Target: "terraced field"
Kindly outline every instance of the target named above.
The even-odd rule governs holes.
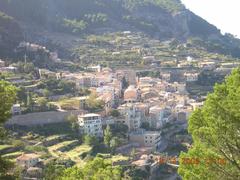
[[[13,152],[11,153],[5,154],[1,157],[6,158],[7,158],[11,160],[15,159],[16,158],[22,154],[24,152],[22,151],[15,151],[17,152]]]
[[[3,157],[8,159],[11,161],[16,161],[16,158],[20,156],[21,154],[26,153],[35,153],[39,155],[45,160],[52,157],[55,158],[68,160],[69,159],[76,163],[76,165],[80,167],[84,165],[86,163],[83,158],[84,157],[89,153],[91,152],[92,148],[91,146],[85,144],[81,144],[79,140],[67,135],[54,135],[46,137],[38,136],[32,136],[31,140],[30,141],[29,137],[24,136],[23,135],[21,139],[24,144],[24,146],[17,148],[12,145],[0,145],[0,152]],[[109,154],[98,154],[105,158],[110,160],[114,163],[115,163],[128,160],[128,157],[120,155],[115,155],[113,156]],[[32,148],[27,148],[27,147],[31,147]]]
[[[54,157],[57,157],[65,159],[70,159],[75,162],[78,164],[76,165],[80,165],[84,164],[84,162],[80,157],[81,154],[87,152],[89,152],[91,149],[91,147],[87,145],[80,145],[78,141],[79,140],[68,140],[61,142],[54,145],[48,147],[48,150],[50,154]]]
[[[65,159],[70,159],[75,162],[78,163],[83,163],[83,162],[80,157],[81,154],[85,152],[89,152],[91,149],[91,147],[87,145],[81,145],[79,141],[76,139],[71,139],[73,138],[66,136],[68,135],[53,135],[45,138],[34,138],[31,140],[26,141],[26,139],[24,135],[22,138],[22,142],[25,142],[24,147],[20,148],[16,148],[12,145],[0,145],[0,152],[2,156],[9,159],[10,160],[14,160],[19,156],[24,153],[26,153],[30,150],[26,148],[24,148],[30,146],[34,148],[35,147],[43,146],[46,147],[48,152],[35,152],[33,153],[38,153],[40,155],[46,155],[46,153],[51,156],[53,157]]]
[[[11,145],[0,145],[0,152],[10,148],[14,146]]]

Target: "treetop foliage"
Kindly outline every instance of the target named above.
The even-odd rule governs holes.
[[[5,131],[3,127],[4,123],[10,118],[11,114],[11,108],[14,102],[15,101],[17,88],[6,81],[0,80],[0,140],[4,139],[5,137]],[[0,156],[0,179],[15,179],[15,177],[11,176],[13,175],[9,173],[10,169],[14,167],[13,163],[5,160],[5,159]],[[15,175],[17,174],[12,173]]]
[[[120,180],[121,178],[122,171],[120,167],[118,166],[112,166],[111,162],[102,158],[98,157],[97,157],[93,160],[88,162],[83,168],[79,168],[75,166],[67,169],[63,171],[59,178],[61,180],[73,180],[77,179],[81,180],[85,179],[94,180]]]
[[[15,101],[17,88],[9,83],[5,81],[1,80],[0,81],[0,124],[4,123],[11,115],[11,108],[14,102]]]
[[[191,116],[188,129],[193,138],[193,147],[186,153],[181,153],[181,159],[186,158],[198,158],[201,163],[197,165],[189,164],[183,161],[180,162],[179,172],[184,179],[223,179],[239,179],[240,177],[240,126],[240,68],[236,68],[229,77],[227,77],[224,83],[215,85],[214,92],[208,96],[203,108],[196,110]],[[211,158],[211,162],[209,162]]]

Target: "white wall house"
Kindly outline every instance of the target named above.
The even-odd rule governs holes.
[[[21,113],[21,105],[19,104],[14,104],[11,109],[12,113],[12,115],[20,115]]]
[[[193,82],[198,80],[198,78],[199,74],[197,73],[186,73],[188,72],[184,73],[184,76],[187,82]]]
[[[130,131],[133,130],[139,129],[141,125],[142,115],[141,117],[141,112],[137,110],[134,104],[130,103],[129,104],[125,104],[119,107],[118,110],[123,118],[121,121],[123,124],[127,125]]]
[[[100,115],[98,114],[87,114],[83,115],[79,115],[78,117],[78,121],[80,128],[80,132],[84,134],[100,137],[104,136],[103,135],[102,124],[102,120]]]
[[[167,121],[167,117],[169,116],[166,116],[167,112],[168,112],[166,108],[165,107],[153,106],[155,107],[151,107],[150,110],[150,118],[151,126],[157,128],[161,128]]]

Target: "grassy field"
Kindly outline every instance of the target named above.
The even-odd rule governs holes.
[[[84,164],[84,162],[81,158],[80,156],[82,153],[86,153],[90,151],[91,149],[91,147],[87,145],[83,144],[84,145],[79,145],[72,147],[66,151],[59,151],[59,149],[63,148],[67,148],[73,144],[77,142],[77,140],[73,140],[71,141],[64,141],[62,142],[49,147],[48,150],[49,152],[53,157],[66,159],[70,159],[75,162],[78,166]]]
[[[93,153],[94,149],[93,147],[85,144],[81,144],[78,138],[70,133],[66,133],[69,127],[64,123],[62,124],[55,124],[47,126],[43,126],[35,127],[31,128],[31,130],[28,128],[24,128],[19,130],[19,135],[16,137],[11,137],[12,141],[10,142],[18,141],[24,143],[16,149],[13,145],[9,144],[4,145],[0,145],[0,150],[9,149],[11,151],[2,151],[6,153],[1,155],[11,161],[15,161],[17,157],[21,156],[24,153],[35,153],[41,156],[42,160],[47,160],[50,158],[55,158],[65,160],[71,160],[76,163],[76,165],[80,167],[84,165],[89,157],[97,155]],[[128,160],[128,157],[120,155],[101,154],[106,159],[108,159],[114,163],[115,162],[124,161]],[[61,134],[60,132],[64,128],[66,129]]]
[[[75,110],[79,109],[80,105],[80,103],[79,98],[75,97],[73,98],[67,99],[63,99],[56,102],[50,102],[53,104],[57,106],[59,106],[62,108],[60,109],[69,110],[77,109]]]
[[[53,136],[49,136],[44,140],[49,141],[55,140],[58,139],[63,138],[67,135],[51,135]]]
[[[88,145],[83,144],[83,145],[78,146],[73,149],[65,154],[69,155],[68,156],[73,158],[78,157],[83,153],[88,152],[91,150],[91,147]]]
[[[0,145],[0,151],[13,147],[12,145]]]
[[[7,158],[11,160],[14,160],[19,156],[23,154],[23,151],[16,151],[16,152],[5,154],[1,157],[6,158]]]
[[[85,163],[80,157],[81,154],[89,152],[92,148],[90,146],[86,145],[82,145],[78,146],[70,151],[66,153],[66,156],[70,158],[72,161],[76,162],[77,165],[80,166],[84,165]]]
[[[56,144],[49,146],[44,146],[46,147],[48,151],[47,154],[49,154],[51,158],[52,157],[64,159],[70,159],[76,163],[78,165],[83,165],[84,163],[80,156],[83,153],[87,153],[91,151],[92,147],[84,144],[82,145],[80,145],[78,140],[77,139],[69,140],[68,141],[67,138],[61,142],[56,141]],[[9,153],[3,154],[2,153],[2,157],[6,158],[13,161],[22,154],[25,153],[27,153],[26,149],[22,148],[21,150]],[[49,141],[63,137],[64,136],[52,135],[54,136],[50,136],[47,138],[45,140]],[[0,148],[3,149],[14,147],[11,145],[1,145]],[[33,152],[43,156],[46,152]]]
[[[53,152],[57,151],[62,148],[65,147],[66,147],[72,144],[73,143],[77,142],[77,140],[70,140],[68,141],[64,141],[62,142],[49,147],[48,148],[49,152]]]
[[[125,156],[118,154],[120,155],[115,155],[111,157],[111,161],[113,162],[126,161],[130,158],[126,156]]]

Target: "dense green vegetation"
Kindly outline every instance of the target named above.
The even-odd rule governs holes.
[[[133,9],[139,6],[142,6],[155,5],[168,10],[170,12],[176,12],[180,11],[184,9],[184,7],[179,0],[124,0],[124,2],[125,6],[129,9]]]
[[[0,110],[0,125],[1,125],[10,117],[11,113],[11,108],[14,102],[15,102],[16,94],[17,89],[9,83],[1,80],[0,83],[0,105],[1,103]]]
[[[158,31],[158,27],[151,22],[143,18],[136,18],[129,15],[127,16],[123,16],[123,20],[135,27],[145,32],[148,32],[149,34],[153,34]]]
[[[112,163],[111,159],[105,158],[109,155],[104,156],[100,154],[97,157],[93,158],[89,158],[86,164],[82,167],[73,166],[68,168],[66,166],[70,162],[66,161],[62,163],[58,161],[52,161],[48,163],[46,168],[44,172],[44,178],[47,180],[56,180],[54,179],[69,180],[82,179],[97,180],[101,179],[112,180],[112,179],[117,180],[126,179],[133,180],[144,179],[149,177],[149,172],[133,167],[128,167],[122,168],[119,166],[113,166]],[[120,156],[116,157],[114,158],[121,158]]]
[[[79,33],[84,30],[86,29],[87,25],[87,23],[86,22],[82,20],[78,21],[76,19],[72,20],[68,19],[63,19],[64,26],[71,29],[73,33]]]
[[[5,0],[0,2],[0,10],[9,15],[0,14],[0,21],[6,19],[10,20],[12,25],[16,27],[10,29],[8,24],[3,23],[3,29],[14,32],[9,34],[4,30],[3,34],[10,35],[14,42],[8,48],[12,50],[16,47],[18,42],[22,39],[21,33],[15,33],[21,31],[13,18],[27,24],[35,24],[37,29],[44,29],[51,32],[62,32],[68,34],[78,35],[93,34],[102,34],[109,31],[113,32],[127,30],[144,32],[145,34],[162,39],[166,39],[175,38],[181,40],[185,40],[197,38],[201,39],[201,45],[209,51],[233,55],[239,57],[240,42],[231,35],[222,36],[219,30],[201,18],[186,10],[179,0],[99,0],[94,0],[90,1],[82,0],[74,0],[70,2],[65,0],[39,0],[35,1],[31,0],[21,0],[23,1],[13,0],[9,1]],[[34,64],[43,67],[43,64],[48,60],[47,56],[40,56],[28,57],[35,60]],[[173,14],[182,12],[188,14],[190,18],[184,19],[185,16],[182,17],[182,21],[187,23],[188,27],[183,27],[181,23],[177,23],[180,19]],[[131,54],[121,54],[122,59],[130,57],[131,60],[135,60],[139,56]],[[54,50],[59,44],[59,43],[52,47],[52,39],[48,39],[45,43]],[[60,49],[63,56],[69,53],[69,49],[62,51],[62,47],[57,47]],[[26,34],[28,39],[32,38],[33,32]],[[199,46],[199,41],[192,41],[194,46]],[[182,35],[187,34],[185,33],[190,32],[189,36],[184,39]],[[1,54],[13,55],[5,52],[5,46]],[[208,37],[213,35],[217,37],[213,39]],[[119,62],[121,59],[116,56],[115,59]],[[17,57],[23,57],[21,53]]]
[[[59,173],[58,177],[53,179],[68,180],[83,179],[96,180],[100,179],[109,180],[113,179],[118,180],[120,180],[122,175],[122,171],[120,167],[119,166],[115,166],[113,167],[110,161],[97,157],[99,158],[92,159],[94,160],[88,162],[83,168],[74,167],[68,168],[63,171],[57,171]],[[53,169],[53,171],[56,171],[56,170]]]
[[[3,126],[5,121],[10,117],[11,113],[10,114],[11,108],[12,106],[15,101],[16,95],[16,88],[9,83],[1,80],[0,83],[0,144],[6,138],[5,133],[4,127]],[[13,179],[18,175],[13,173],[15,172],[10,173],[10,170],[14,167],[13,164],[1,156],[0,157],[0,179]]]
[[[70,93],[74,93],[76,90],[75,84],[72,82],[70,82],[62,80],[58,80],[53,78],[51,78],[44,80],[39,86],[39,88],[47,90],[49,95],[53,94],[58,95]]]
[[[100,100],[97,99],[97,94],[95,93],[91,93],[89,97],[86,101],[86,109],[91,112],[95,112],[103,109],[104,105],[104,102]]]
[[[0,25],[1,23],[0,31],[0,35],[1,39],[0,44],[0,53],[1,57],[12,57],[12,51],[19,43],[23,38],[21,31],[18,24],[17,23],[14,19],[14,18],[4,13],[0,10]]]
[[[188,129],[193,138],[193,147],[186,153],[182,153],[180,159],[181,157],[179,172],[184,179],[231,179],[235,180],[240,178],[240,159],[239,148],[240,141],[239,137],[240,125],[239,119],[240,95],[239,93],[240,89],[240,68],[234,70],[230,76],[221,84],[215,85],[214,92],[208,96],[203,108],[196,110],[192,115],[189,121],[189,125]]]

